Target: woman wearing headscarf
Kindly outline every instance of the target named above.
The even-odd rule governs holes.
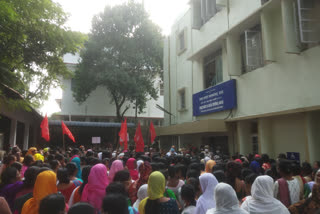
[[[28,149],[28,151],[25,156],[28,155],[34,156],[37,152],[37,148],[36,147],[32,147]]]
[[[34,159],[31,155],[26,155],[23,161],[23,165],[21,171],[21,178],[25,177],[24,176],[24,174],[29,167],[31,167],[32,163],[33,165]]]
[[[129,197],[132,203],[134,203],[137,199],[137,195],[139,188],[143,185],[148,183],[148,179],[150,174],[151,174],[152,170],[152,168],[149,162],[147,161],[146,161],[140,165],[139,170],[140,174],[140,178],[138,180],[131,184],[131,185],[129,188]]]
[[[90,173],[92,166],[85,166],[82,171],[82,175],[83,183],[75,189],[74,190],[71,195],[68,204],[70,208],[72,205],[77,203],[81,201],[81,197],[83,190],[85,186],[88,182],[88,177]]]
[[[138,198],[133,205],[133,207],[138,209],[139,207],[140,202],[148,196],[147,191],[148,186],[149,185],[145,184],[141,186],[138,191],[137,196]]]
[[[116,173],[117,172],[124,169],[123,164],[124,163],[120,160],[117,160],[113,161],[112,165],[111,165],[109,174],[108,179],[109,177],[109,183],[113,182],[113,179]]]
[[[0,195],[1,196],[5,198],[8,203],[11,210],[13,210],[15,197],[18,192],[23,188],[23,183],[20,179],[20,174],[18,170],[16,168],[12,167],[9,167],[5,169],[1,175]]]
[[[314,184],[313,186],[311,198],[310,196],[309,198],[292,205],[288,208],[291,214],[312,214],[317,213],[317,212],[320,208],[320,185],[318,184]]]
[[[12,213],[21,213],[21,211],[25,202],[31,198],[33,197],[33,193],[34,187],[38,173],[40,172],[40,168],[35,166],[32,166],[27,169],[25,173],[25,178],[23,181],[23,186],[21,190],[17,193],[14,202],[14,212]]]
[[[202,194],[199,198],[197,202],[196,209],[196,214],[204,214],[210,209],[215,208],[215,202],[214,191],[218,183],[217,179],[215,177],[212,173],[205,173],[199,177],[201,189],[202,189]]]
[[[57,193],[56,179],[56,175],[53,171],[49,170],[46,171],[42,172],[37,176],[37,178],[34,187],[33,193],[33,197],[27,201],[26,202],[23,206],[21,214],[38,214],[39,206],[41,200],[48,195],[52,194]]]
[[[223,183],[219,183],[216,187],[214,193],[215,198],[216,202],[216,208],[211,209],[205,214],[249,214],[248,212],[243,209],[239,207],[239,202],[235,192],[233,188],[228,184]]]
[[[142,160],[138,160],[137,163],[137,169],[139,172],[139,168],[142,163],[144,163],[144,161]]]
[[[164,197],[165,187],[165,178],[161,172],[157,171],[155,171],[149,176],[148,185],[148,197],[141,201],[139,207],[139,213],[142,214],[175,214],[179,213],[179,210],[176,201],[173,199],[168,198]]]
[[[37,153],[33,156],[35,161],[42,160],[40,161],[44,162],[44,156],[42,154],[38,153]]]
[[[73,148],[71,155],[72,153],[72,157],[70,158],[70,162],[72,162],[76,164],[78,170],[76,176],[77,178],[81,179],[82,177],[81,164],[80,164],[81,162],[79,154],[80,154],[80,150],[76,148],[74,150]]]
[[[139,173],[137,169],[136,171],[136,168],[137,164],[135,159],[133,158],[129,158],[126,163],[126,165],[130,173],[130,175],[133,181],[134,179],[134,181],[138,180],[139,176]]]
[[[251,198],[250,196],[246,198],[246,199],[241,206],[241,208],[242,208],[250,213],[259,214],[289,214],[289,212],[287,208],[278,200],[273,197],[273,180],[270,176],[264,175],[265,176],[261,176],[257,177],[252,186],[251,191]]]
[[[102,200],[105,195],[105,190],[109,183],[108,181],[107,170],[106,166],[103,164],[97,164],[91,168],[90,173],[88,178],[88,182],[85,186],[81,195],[81,201],[90,203],[96,210],[96,212],[99,212],[101,208],[102,202]]]
[[[205,167],[205,172],[208,173],[212,173],[212,169],[216,164],[216,162],[215,161],[210,159],[210,160],[207,161]]]

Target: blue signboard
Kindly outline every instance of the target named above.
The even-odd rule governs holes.
[[[298,161],[300,164],[300,153],[296,152],[287,152],[287,159],[290,160]]]
[[[236,93],[236,80],[233,79],[202,91],[193,95],[193,114],[194,116],[198,116],[207,114],[215,112],[227,110],[235,108],[237,104]]]

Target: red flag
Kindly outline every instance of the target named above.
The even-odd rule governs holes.
[[[47,141],[49,141],[50,140],[49,129],[47,114],[46,113],[45,117],[41,123],[40,127],[41,129],[41,136]]]
[[[134,138],[134,140],[136,144],[136,152],[144,152],[144,142],[141,130],[140,122],[138,122],[138,126],[137,126]]]
[[[66,134],[74,143],[75,141],[75,139],[71,132],[68,128],[64,123],[65,122],[61,121],[63,135]]]
[[[154,126],[152,120],[150,123],[150,128],[149,129],[150,133],[151,143],[153,143],[155,138],[156,138],[156,134]]]
[[[124,150],[127,150],[127,135],[128,137],[127,130],[127,120],[125,117],[125,121],[122,123],[121,124],[121,128],[119,134],[120,140],[120,144],[121,146],[123,141],[124,143]],[[121,141],[122,139],[122,143]]]

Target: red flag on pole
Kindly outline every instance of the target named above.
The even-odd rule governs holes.
[[[125,117],[125,121],[122,123],[121,124],[121,128],[119,134],[120,140],[120,144],[121,146],[123,141],[124,143],[124,150],[127,150],[127,135],[128,137],[127,130],[127,120]],[[122,139],[122,143],[121,141]]]
[[[75,141],[75,139],[71,132],[68,128],[64,123],[65,122],[61,121],[63,135],[66,134],[74,143]]]
[[[140,122],[138,122],[138,126],[137,126],[134,138],[134,140],[136,144],[136,152],[144,152],[144,142],[141,130]]]
[[[46,113],[45,117],[41,123],[40,127],[41,129],[41,136],[47,141],[49,141],[50,140],[49,129],[47,114]]]
[[[153,143],[155,138],[156,138],[156,134],[154,126],[152,120],[150,123],[150,129],[149,127],[151,141],[151,145]]]

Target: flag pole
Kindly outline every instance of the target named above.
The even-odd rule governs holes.
[[[62,132],[63,137],[62,135],[63,141],[63,150],[66,155],[65,142],[65,137],[63,133]]]
[[[119,140],[120,142],[120,137],[118,137],[117,143],[117,147],[116,152],[119,153],[119,148],[120,144]],[[117,155],[118,155],[118,154],[117,153]]]
[[[150,120],[149,122],[148,126],[149,125],[147,129],[147,143],[148,153],[150,150],[150,140],[151,142],[150,137]]]

